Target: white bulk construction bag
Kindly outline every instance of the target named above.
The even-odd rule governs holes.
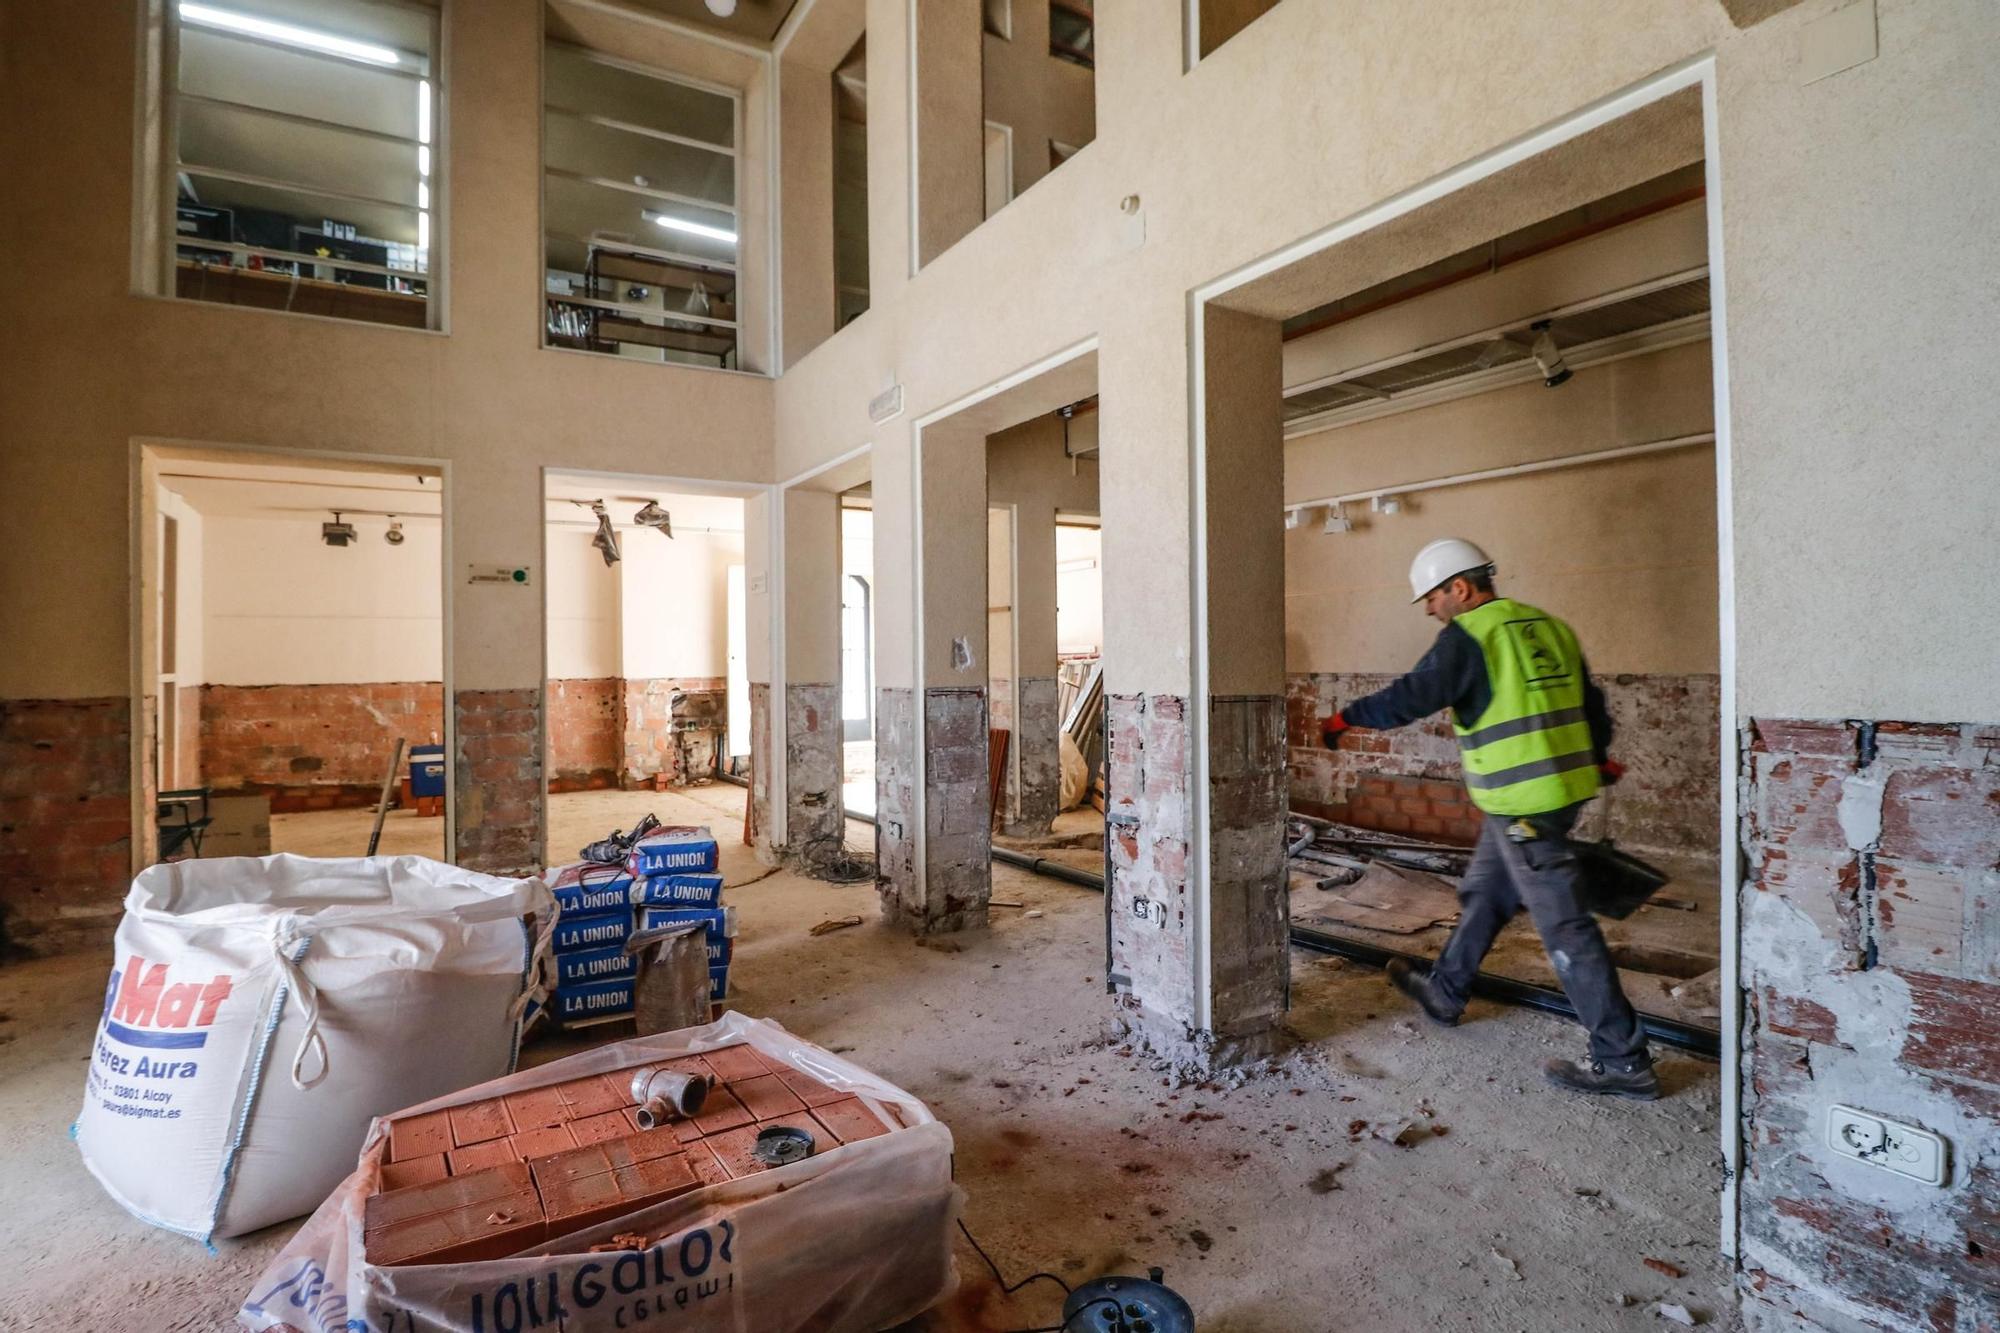
[[[544,977],[554,903],[540,880],[496,878],[415,856],[336,860],[277,855],[160,864],[141,872],[129,891],[75,1135],[86,1164],[114,1199],[144,1221],[203,1240],[237,1235],[310,1211],[349,1173],[374,1116],[509,1073],[517,1057],[521,1016]],[[540,927],[532,938],[521,918],[532,911]]]

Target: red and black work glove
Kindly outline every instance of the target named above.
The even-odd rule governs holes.
[[[1337,711],[1325,721],[1322,727],[1322,738],[1324,746],[1329,749],[1337,749],[1340,735],[1351,727],[1341,712]]]
[[[1622,779],[1626,772],[1625,766],[1615,760],[1607,758],[1600,766],[1601,783],[1606,786],[1614,785]]]

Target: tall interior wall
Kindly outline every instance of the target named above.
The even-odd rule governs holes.
[[[0,159],[12,178],[61,182],[59,192],[6,191],[0,214],[0,356],[0,489],[19,500],[9,527],[21,550],[64,551],[66,576],[52,579],[45,561],[0,561],[0,601],[14,646],[0,666],[0,894],[10,935],[49,950],[107,940],[149,827],[151,766],[132,763],[154,707],[151,683],[134,680],[140,558],[132,515],[138,444],[151,441],[309,451],[441,465],[451,512],[443,720],[453,762],[452,857],[482,871],[530,871],[542,865],[540,538],[544,465],[636,475],[660,471],[662,422],[699,422],[672,445],[675,475],[761,485],[772,473],[771,383],[755,375],[707,372],[541,348],[540,75],[545,11],[531,0],[451,7],[443,27],[444,108],[434,164],[444,332],[399,329],[135,295],[130,280],[142,78],[139,0],[103,5],[5,9],[0,18]],[[746,92],[746,227],[756,226],[769,165],[763,60],[650,25],[601,15],[592,28],[632,56]],[[746,340],[761,350],[769,329],[768,253],[746,242]],[[469,581],[472,565],[529,568],[528,586]]]
[[[1462,536],[1479,544],[1499,565],[1498,591],[1555,613],[1575,627],[1617,727],[1612,754],[1630,771],[1608,805],[1607,832],[1623,844],[1652,853],[1713,858],[1718,849],[1720,723],[1714,449],[1698,447],[1460,485],[1405,496],[1400,514],[1373,514],[1365,502],[1345,505],[1353,532],[1325,534],[1318,514],[1286,534],[1287,707],[1292,800],[1296,810],[1391,831],[1465,842],[1476,836],[1476,813],[1464,796],[1448,713],[1394,732],[1352,732],[1335,751],[1321,745],[1320,724],[1333,711],[1412,668],[1440,628],[1409,601],[1406,570],[1417,549],[1437,536]],[[1712,431],[1711,347],[1705,340],[1584,368],[1553,391],[1538,380],[1288,440],[1287,500],[1295,502]]]

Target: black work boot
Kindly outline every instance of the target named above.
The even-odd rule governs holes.
[[[1420,973],[1409,963],[1401,959],[1394,959],[1387,963],[1385,970],[1388,979],[1395,988],[1416,1002],[1433,1022],[1446,1027],[1456,1026],[1460,1013],[1438,995],[1430,977],[1425,973]]]
[[[1599,1095],[1613,1095],[1636,1100],[1656,1100],[1661,1092],[1658,1076],[1649,1057],[1642,1056],[1635,1060],[1607,1065],[1594,1059],[1586,1064],[1564,1060],[1549,1060],[1544,1067],[1545,1076],[1552,1085],[1570,1090]]]

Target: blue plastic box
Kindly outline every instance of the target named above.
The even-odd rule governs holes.
[[[711,873],[717,870],[719,862],[718,845],[707,827],[675,826],[656,830],[634,846],[628,858],[627,867],[639,877],[687,873]]]
[[[636,975],[637,959],[620,948],[609,948],[558,954],[556,958],[557,987],[569,987],[586,983],[631,979]]]
[[[408,763],[412,797],[443,797],[445,793],[445,778],[444,747],[440,744],[410,747]]]

